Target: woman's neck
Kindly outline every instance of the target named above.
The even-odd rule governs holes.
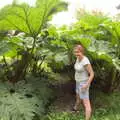
[[[83,56],[78,57],[79,61],[80,61],[84,58],[84,54]]]

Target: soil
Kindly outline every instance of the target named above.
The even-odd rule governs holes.
[[[61,84],[58,86],[56,86],[56,91],[57,91],[56,95],[56,99],[55,100],[52,104],[51,106],[53,107],[54,111],[59,112],[71,112],[73,105],[74,107],[75,99],[75,82],[73,81],[68,81],[67,83]]]

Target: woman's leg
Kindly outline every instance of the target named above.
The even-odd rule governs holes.
[[[76,82],[76,101],[73,109],[76,110],[78,110],[79,106],[81,102],[80,97],[80,82]]]
[[[74,108],[76,111],[79,107],[80,103],[81,102],[80,97],[78,93],[76,93],[76,100]]]
[[[90,120],[91,116],[91,110],[92,112],[90,101],[89,99],[83,99],[83,104],[85,108],[85,120]]]

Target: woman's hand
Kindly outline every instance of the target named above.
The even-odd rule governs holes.
[[[83,90],[88,88],[89,86],[89,84],[87,83],[83,85],[81,89]]]

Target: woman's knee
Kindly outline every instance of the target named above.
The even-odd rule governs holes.
[[[91,113],[92,111],[93,110],[89,107],[86,107],[85,110],[87,113]]]
[[[91,113],[92,111],[91,107],[90,102],[89,100],[83,100],[83,104],[85,108],[86,111]]]

